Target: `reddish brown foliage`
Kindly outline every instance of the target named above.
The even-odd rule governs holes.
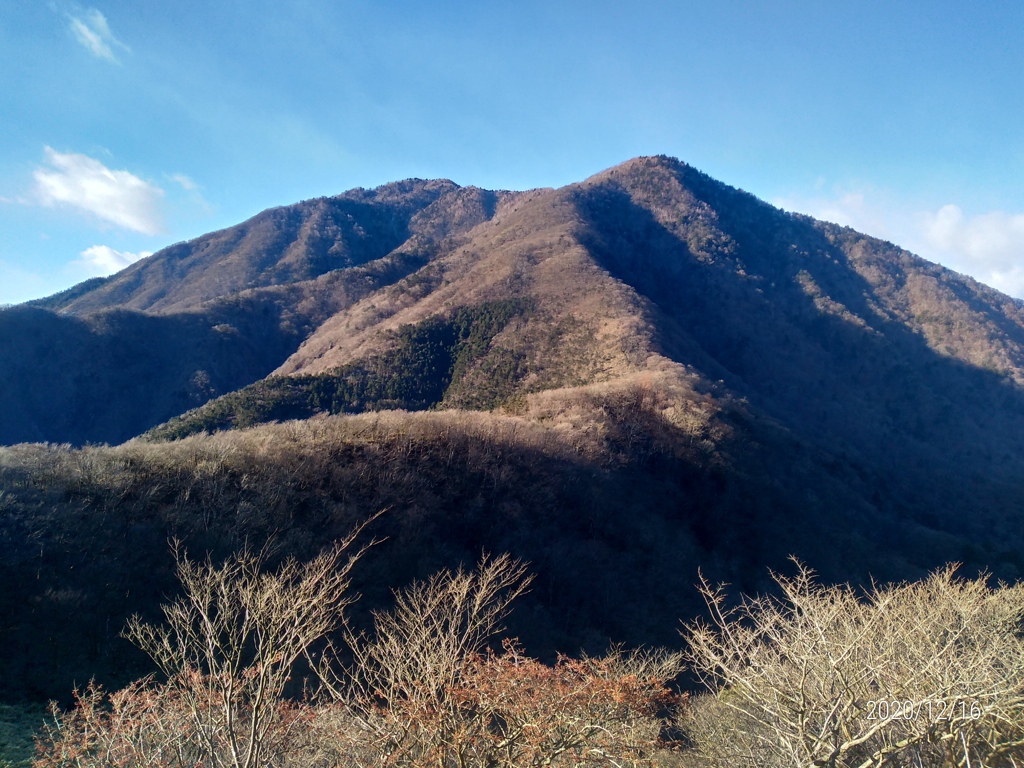
[[[374,763],[391,766],[545,766],[652,765],[654,752],[663,745],[659,737],[664,722],[660,715],[679,707],[684,701],[666,688],[664,673],[670,667],[615,654],[599,659],[560,659],[553,667],[522,655],[516,646],[507,642],[504,654],[473,655],[461,669],[456,683],[437,693],[397,698],[384,696],[363,706],[364,720],[372,732]]]
[[[603,764],[626,760],[642,765],[658,743],[661,724],[658,713],[680,705],[680,699],[666,688],[664,679],[648,675],[643,677],[623,666],[621,659],[615,655],[599,659],[573,659],[561,657],[553,668],[521,655],[515,647],[507,646],[505,654],[477,659],[453,693],[454,698],[481,723],[480,737],[499,766],[534,766],[567,763],[578,765]]]
[[[219,695],[219,687],[196,675],[158,686],[148,677],[109,695],[92,683],[83,691],[76,691],[76,705],[65,714],[54,708],[54,721],[39,744],[34,765],[40,768],[103,766],[107,768],[133,768],[140,766],[175,768],[213,767],[230,764],[232,730],[224,720],[229,708]],[[273,745],[268,756],[279,765],[284,755],[302,751],[300,740],[311,717],[310,707],[278,700],[266,742]],[[244,718],[251,714],[236,706],[230,709]]]

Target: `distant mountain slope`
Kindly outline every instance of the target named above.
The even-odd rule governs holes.
[[[389,588],[490,551],[509,551],[534,563],[538,586],[517,632],[535,649],[599,651],[608,641],[671,642],[681,613],[697,611],[696,568],[755,590],[794,553],[829,579],[912,578],[951,559],[1010,580],[1024,574],[1024,309],[1012,299],[883,241],[773,207],[669,157],[633,160],[564,188],[499,194],[442,182],[409,181],[267,212],[240,226],[165,250],[117,275],[1,314],[0,439],[82,443],[147,434],[117,447],[22,446],[0,449],[0,574],[10,586],[0,605],[0,658],[32,658],[6,678],[29,686],[38,669],[51,670],[58,687],[100,665],[113,676],[123,672],[115,627],[132,610],[153,611],[171,583],[166,537],[181,534],[200,552],[275,538],[281,554],[307,555],[357,521],[387,508],[376,533],[389,539],[365,581],[368,609],[386,599]],[[79,632],[66,631],[68,605],[90,617]]]
[[[440,254],[419,272],[355,304],[326,321],[277,372],[286,374],[322,372],[376,350],[396,329],[458,308],[506,298],[529,298],[535,309],[528,321],[496,340],[496,348],[524,358],[527,370],[522,383],[526,391],[605,380],[644,367],[651,333],[645,313],[646,299],[627,284],[611,279],[607,271],[597,264],[575,234],[580,222],[576,211],[563,190],[537,190],[520,195],[488,221],[474,228],[457,248]]]
[[[638,158],[563,189],[500,194],[440,181],[411,180],[267,211],[236,227],[166,249],[108,279],[84,284],[39,304],[105,331],[85,333],[68,320],[50,321],[36,348],[18,343],[43,316],[6,312],[8,355],[19,362],[0,381],[7,402],[22,405],[0,420],[0,440],[120,441],[218,395],[226,398],[175,420],[167,435],[319,412],[399,407],[509,407],[531,393],[683,366],[705,390],[727,391],[801,436],[879,468],[879,479],[922,508],[954,498],[970,507],[1013,493],[1021,473],[1019,435],[1024,433],[1020,388],[1024,380],[1024,310],[1010,298],[881,241],[836,226],[785,213],[669,157]],[[522,309],[470,350],[448,330],[452,317],[511,300]],[[97,319],[112,309],[140,311],[135,343],[129,314],[114,323]],[[994,525],[991,516],[970,514],[962,525]],[[937,473],[950,479],[951,490],[928,479]]]
[[[11,405],[0,417],[0,444],[23,441],[120,442],[205,401],[258,380],[280,365],[309,333],[337,311],[420,268],[467,229],[491,216],[500,202],[516,198],[515,194],[459,187],[451,182],[411,180],[267,211],[238,226],[167,248],[111,277],[91,280],[54,296],[0,313],[0,352],[9,363],[0,373],[0,398]]]
[[[257,420],[329,410],[422,406],[423,401],[325,400],[295,392],[379,359],[409,329],[497,299],[527,300],[533,309],[504,330],[427,405],[494,405],[495,400],[473,399],[473,391],[494,391],[495,376],[503,376],[506,400],[553,387],[589,384],[681,363],[709,388],[715,382],[801,436],[878,468],[880,482],[898,489],[897,498],[913,498],[921,515],[933,504],[947,509],[954,500],[972,510],[958,524],[979,527],[998,525],[981,507],[1016,490],[1021,468],[1018,458],[1024,423],[1020,386],[1024,379],[1024,314],[1016,301],[875,238],[779,210],[670,158],[640,158],[563,189],[526,192],[415,273],[346,307],[319,326],[275,372],[300,378],[253,390],[240,401],[248,415],[235,419],[226,400],[178,420],[169,435]],[[292,403],[293,410],[279,408],[277,397]]]
[[[1021,432],[1024,428],[1024,313],[1011,298],[879,240],[843,228],[783,212],[666,157],[634,160],[569,190],[584,221],[579,236],[597,262],[656,305],[655,329],[658,351],[713,378],[721,378],[728,389],[803,437],[877,468],[881,498],[911,500],[920,513],[986,535],[1018,535],[1020,508],[1006,514],[1006,502],[1021,490]]]
[[[271,304],[226,307],[205,313],[150,315],[124,310],[112,310],[81,318],[56,314],[41,309],[17,307],[0,313],[0,391],[8,405],[0,419],[0,438],[7,442],[122,442],[138,433],[140,425],[152,425],[267,374],[295,344],[294,335],[282,329],[279,314]]]
[[[380,259],[404,244],[407,251],[455,234],[491,216],[498,201],[509,194],[460,187],[448,181],[407,180],[368,191],[357,189],[333,198],[322,198],[264,211],[244,223],[170,247],[136,263],[87,292],[72,296],[51,308],[81,314],[113,307],[162,312],[180,311],[246,289],[300,282],[336,270],[365,264]]]

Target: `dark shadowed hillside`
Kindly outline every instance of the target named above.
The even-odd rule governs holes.
[[[10,587],[0,608],[0,658],[12,660],[2,679],[39,697],[95,672],[114,680],[135,662],[116,632],[131,611],[149,612],[171,584],[167,536],[181,536],[192,549],[225,553],[245,541],[275,540],[279,553],[309,554],[384,507],[373,533],[388,539],[366,560],[364,611],[385,601],[389,587],[492,551],[528,558],[538,578],[512,629],[538,654],[624,643],[674,642],[678,618],[697,612],[696,568],[752,591],[770,586],[766,566],[783,570],[794,553],[829,580],[912,579],[951,559],[1013,580],[1024,572],[1024,310],[1010,298],[877,239],[777,209],[668,157],[639,158],[563,189],[498,194],[442,182],[410,181],[268,211],[237,227],[166,249],[118,274],[0,314],[0,393],[10,405],[0,417],[2,441],[129,442],[113,447],[14,446],[0,453],[3,574]],[[84,618],[70,636],[68,611]]]
[[[156,616],[156,605],[175,590],[168,536],[182,538],[189,550],[222,556],[243,543],[273,541],[276,558],[288,553],[306,558],[378,510],[387,509],[368,534],[386,538],[359,566],[355,586],[363,596],[352,619],[362,627],[369,609],[388,604],[390,587],[477,559],[481,551],[510,552],[529,561],[538,581],[512,617],[510,629],[533,652],[550,659],[559,651],[601,653],[610,642],[677,644],[678,618],[696,615],[702,603],[693,587],[698,567],[751,593],[768,587],[767,566],[785,570],[787,554],[796,550],[830,579],[920,577],[934,562],[960,558],[973,570],[997,559],[997,552],[911,522],[888,519],[865,500],[871,490],[860,469],[790,438],[734,402],[717,411],[708,398],[692,399],[674,383],[640,379],[548,393],[532,402],[535,419],[464,411],[368,414],[310,419],[161,443],[131,442],[119,447],[72,450],[53,446],[18,446],[0,450],[0,480],[3,484],[0,565],[6,588],[0,598],[0,682],[4,695],[66,698],[72,681],[95,677],[117,684],[147,671],[142,658],[118,634],[129,614]]]
[[[1012,496],[1018,486],[1024,364],[1024,313],[1014,301],[989,288],[916,257],[887,243],[805,217],[786,215],[744,193],[724,186],[682,164],[656,160],[628,164],[583,184],[574,195],[586,225],[582,233],[589,251],[611,274],[634,287],[657,306],[658,347],[664,354],[725,382],[729,389],[807,438],[880,469],[878,483],[934,515],[941,507],[953,508],[948,522],[987,536],[1015,535],[1020,526],[1015,513],[1005,520],[984,510],[1006,505],[987,495],[997,486]]]

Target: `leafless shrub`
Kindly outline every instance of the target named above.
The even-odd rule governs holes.
[[[473,662],[452,694],[476,726],[475,744],[481,765],[512,767],[559,765],[586,766],[619,765],[653,765],[662,726],[658,711],[677,707],[680,701],[664,685],[679,672],[679,657],[668,655],[657,657],[613,653],[601,658],[561,659],[552,667],[522,656],[512,644],[506,644],[505,654],[491,654]]]
[[[292,726],[301,721],[302,710],[286,703],[282,695],[295,663],[311,644],[338,626],[348,603],[349,572],[366,547],[342,559],[353,543],[359,529],[324,553],[303,565],[289,558],[274,574],[262,571],[263,556],[245,549],[220,565],[192,562],[176,547],[178,576],[185,594],[163,608],[167,624],[158,626],[131,619],[124,634],[150,656],[168,681],[158,687],[142,681],[112,695],[107,703],[98,688],[90,687],[67,716],[59,715],[39,758],[40,766],[169,765],[245,768],[280,764],[291,750]]]
[[[346,679],[334,675],[332,689],[344,708],[333,715],[338,726],[331,740],[346,743],[345,754],[359,766],[446,766],[648,765],[655,755],[661,724],[659,710],[677,703],[664,684],[679,672],[680,656],[659,653],[611,654],[601,659],[562,659],[553,667],[524,656],[512,642],[506,641],[504,653],[483,652],[488,639],[497,633],[512,601],[530,584],[523,565],[507,556],[484,558],[474,572],[444,571],[397,594],[393,611],[377,614],[374,637],[350,637],[356,661]]]
[[[52,724],[45,725],[35,765],[44,768],[60,766],[119,768],[193,768],[197,766],[227,766],[236,764],[230,758],[232,748],[230,727],[215,729],[204,728],[202,713],[221,711],[223,704],[216,685],[195,676],[164,685],[145,678],[109,695],[92,683],[83,691],[76,692],[76,705],[66,713],[54,707]],[[293,765],[294,756],[315,754],[308,747],[308,724],[314,719],[312,707],[281,700],[273,701],[273,717],[264,717],[264,743],[260,751],[260,765],[277,766]],[[239,710],[235,731],[252,724],[251,711]],[[316,762],[307,761],[300,764],[311,768]]]
[[[703,593],[714,618],[711,624],[691,623],[684,632],[689,642],[688,658],[712,694],[692,707],[686,725],[696,749],[711,766],[817,766],[870,768],[874,766],[1012,766],[1024,758],[1024,641],[1021,634],[1024,586],[989,588],[984,579],[957,580],[951,566],[918,583],[873,588],[862,600],[848,587],[825,587],[815,583],[812,572],[802,567],[795,579],[776,577],[784,598],[756,598],[727,611],[722,590],[703,582]]]
[[[285,685],[300,655],[313,662],[309,646],[338,625],[348,602],[349,571],[364,549],[342,560],[354,537],[303,565],[289,559],[275,573],[265,572],[261,555],[244,550],[221,565],[191,561],[176,550],[183,597],[164,607],[165,623],[158,627],[133,618],[124,634],[150,655],[167,682],[146,678],[110,695],[90,685],[69,712],[54,711],[54,722],[42,740],[36,764],[39,768],[148,765],[160,768],[212,768],[374,766],[454,768],[532,766],[650,766],[665,753],[658,744],[664,713],[679,703],[665,685],[680,669],[680,656],[666,653],[613,653],[601,658],[561,659],[553,667],[525,656],[511,640],[499,654],[486,647],[499,632],[513,602],[531,583],[523,564],[507,555],[483,558],[474,571],[443,571],[396,594],[394,609],[376,614],[373,634],[348,634],[351,664],[341,665],[330,644],[317,669],[323,678],[322,697],[293,703],[284,697]]]
[[[504,629],[502,623],[510,611],[511,603],[528,588],[533,576],[526,575],[526,566],[505,554],[492,559],[484,556],[474,571],[442,571],[395,594],[395,605],[390,611],[375,613],[374,637],[349,636],[355,661],[350,677],[360,697],[383,697],[387,703],[397,698],[434,697],[457,682],[460,672],[470,657],[483,651],[488,640]]]

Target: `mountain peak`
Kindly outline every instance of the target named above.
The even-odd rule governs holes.
[[[417,178],[410,178],[404,180],[387,183],[371,189],[355,188],[337,195],[334,199],[345,200],[354,200],[415,207],[423,207],[444,194],[461,188],[457,184],[447,179],[436,179],[428,180]]]
[[[674,157],[663,155],[654,155],[652,156],[638,156],[593,175],[584,180],[583,184],[588,184],[652,174],[667,173],[676,174],[689,167],[687,164]]]
[[[1010,580],[1024,574],[1024,308],[1007,297],[871,237],[777,209],[669,157],[636,158],[566,188],[511,193],[418,178],[268,210],[243,223],[166,249],[105,280],[83,284],[36,307],[0,310],[0,442],[48,441],[0,450],[6,550],[7,626],[38,628],[21,673],[60,659],[68,682],[86,668],[73,653],[95,653],[120,664],[104,624],[114,615],[152,611],[167,588],[149,580],[171,537],[184,536],[192,552],[274,537],[282,556],[309,553],[385,508],[368,537],[388,540],[362,592],[379,594],[484,551],[507,552],[532,563],[538,574],[534,638],[550,649],[673,641],[676,619],[697,611],[696,569],[760,592],[768,567],[779,571],[793,554],[830,579],[912,579],[952,559]],[[149,603],[130,606],[120,583],[144,584]],[[125,441],[126,445],[75,450],[52,444]],[[0,632],[5,659],[21,632]],[[90,616],[68,634],[68,609]],[[0,682],[20,691],[17,676]]]

